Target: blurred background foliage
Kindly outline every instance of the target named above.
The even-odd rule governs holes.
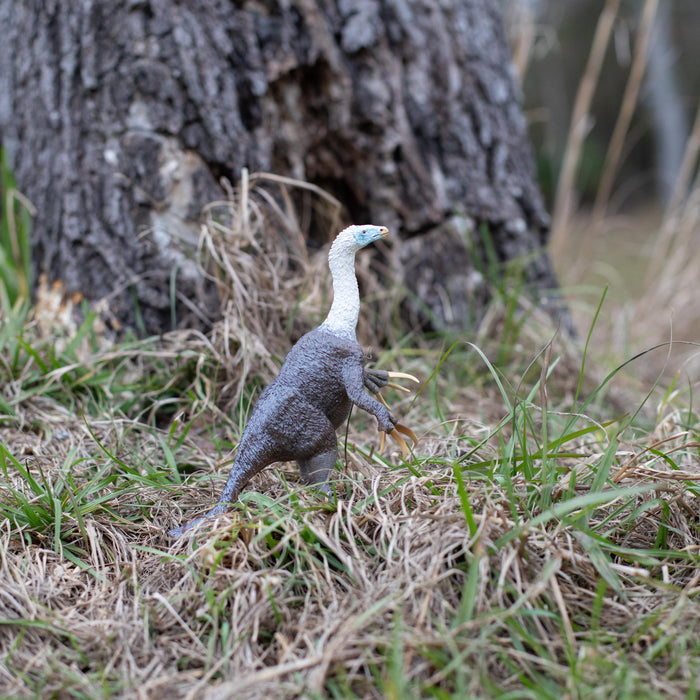
[[[507,27],[523,82],[524,104],[537,157],[540,184],[552,210],[577,92],[588,62],[597,25],[606,6],[616,8],[612,31],[587,117],[586,134],[576,178],[577,193],[582,205],[593,205],[600,182],[605,158],[620,111],[623,97],[635,57],[635,47],[646,5],[645,0],[622,0],[616,3],[596,0],[504,0]],[[661,0],[655,4],[652,31],[641,88],[627,138],[614,193],[614,204],[617,210],[648,204],[649,196],[667,202],[681,165],[700,93],[700,4],[695,0]]]
[[[524,104],[537,164],[539,179],[552,219],[550,249],[554,266],[562,283],[579,330],[586,328],[603,289],[608,288],[608,296],[593,343],[603,363],[613,363],[654,344],[680,340],[696,343],[700,318],[696,300],[700,266],[700,177],[698,169],[700,146],[700,4],[695,0],[502,0],[507,33],[513,52],[515,69],[522,80]],[[695,345],[674,344],[671,353],[661,350],[645,362],[645,378],[682,371],[691,380],[700,378],[700,366]]]

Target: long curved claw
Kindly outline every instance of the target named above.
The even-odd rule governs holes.
[[[391,410],[389,406],[380,392],[377,392],[376,396],[377,400],[381,403],[389,410]]]
[[[404,440],[396,429],[395,429],[390,432],[390,434],[399,445],[401,452],[403,460],[407,458],[408,452],[408,448]]]
[[[418,438],[413,430],[403,424],[397,423],[395,426],[395,431],[397,431],[408,437],[412,440],[414,446],[418,444]]]
[[[394,371],[388,371],[388,376],[391,378],[404,379],[408,379],[416,383],[420,383],[419,379],[413,375],[406,373]]]
[[[396,441],[398,445],[401,450],[401,457],[405,460],[408,455],[408,447],[405,440],[399,434],[395,427],[389,434],[393,437]]]
[[[392,382],[388,382],[386,386],[387,386],[406,393],[410,393],[410,389],[396,383]]]
[[[393,382],[388,379],[407,379],[416,383],[421,383],[416,377],[410,374],[396,371],[379,370],[368,368],[363,369],[363,381],[365,388],[373,394],[377,394],[385,387],[391,387],[400,391],[409,392],[409,389]]]
[[[401,451],[402,458],[406,459],[410,450],[402,436],[405,435],[411,439],[414,446],[418,443],[418,439],[413,430],[402,424],[397,423],[394,429],[388,433],[397,443]],[[380,441],[379,454],[383,453],[385,446],[385,432],[380,430]]]

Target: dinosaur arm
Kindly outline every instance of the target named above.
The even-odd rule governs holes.
[[[365,391],[367,372],[380,372],[376,370],[365,370],[361,364],[348,360],[342,368],[342,377],[346,392],[351,401],[360,408],[373,415],[377,418],[380,431],[391,433],[394,429],[397,421],[383,404],[370,396]]]

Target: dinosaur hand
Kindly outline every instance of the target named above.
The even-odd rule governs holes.
[[[367,368],[363,368],[363,383],[366,389],[372,394],[376,394],[389,383],[389,372],[385,370],[380,370]]]
[[[399,423],[395,423],[395,428],[391,431],[380,432],[380,443],[379,454],[383,452],[385,445],[385,432],[388,432],[398,444],[404,460],[408,455],[408,448],[401,434],[408,436],[412,440],[414,448],[418,441],[418,439],[414,432],[409,428]]]
[[[378,394],[380,390],[388,386],[396,389],[400,391],[408,392],[410,390],[389,380],[394,378],[399,379],[408,379],[419,384],[419,380],[411,374],[400,372],[363,368],[363,382],[366,389],[373,394]]]
[[[415,446],[419,440],[410,428],[399,423],[390,412],[388,405],[379,391],[386,386],[407,392],[410,390],[388,380],[392,378],[398,378],[409,379],[417,383],[420,382],[417,378],[407,373],[369,369],[365,369],[362,374],[365,387],[370,390],[385,408],[384,416],[388,417],[390,421],[383,420],[377,415],[380,432],[380,455],[383,451],[385,446],[385,434],[391,435],[398,444],[404,459],[408,456],[408,448],[402,435],[409,437]]]

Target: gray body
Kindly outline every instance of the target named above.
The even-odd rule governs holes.
[[[251,478],[273,462],[297,460],[303,480],[316,485],[326,493],[330,493],[329,479],[338,457],[336,430],[347,420],[353,404],[375,416],[381,431],[392,432],[397,422],[384,405],[366,393],[365,388],[375,393],[387,384],[389,376],[386,371],[366,369],[364,353],[356,340],[341,336],[320,327],[304,335],[289,352],[278,376],[261,394],[242,436],[234,463],[218,504],[207,514],[171,531],[170,535],[177,536],[201,521],[225,512]]]

